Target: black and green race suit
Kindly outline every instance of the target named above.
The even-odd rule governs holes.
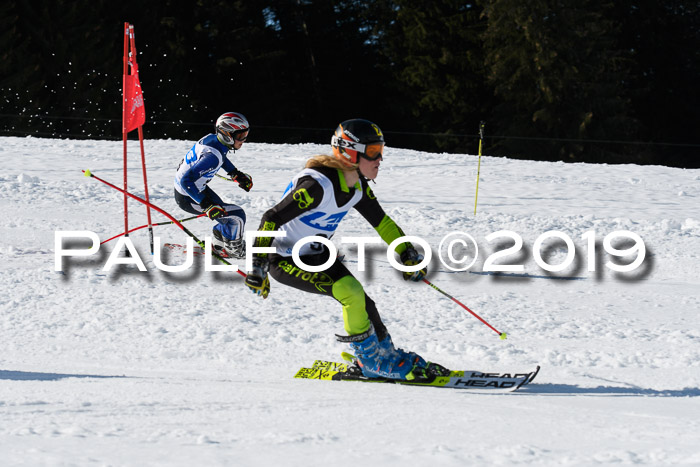
[[[265,237],[257,237],[253,246],[260,247],[276,246],[276,253],[255,253],[259,257],[268,256],[271,276],[282,283],[307,292],[331,296],[342,304],[345,331],[350,335],[360,334],[368,330],[372,323],[380,341],[385,337],[386,331],[376,307],[359,282],[338,258],[329,268],[322,272],[309,272],[294,262],[291,255],[291,242],[310,234],[322,235],[330,239],[338,224],[347,211],[353,207],[370,223],[387,245],[405,234],[383,210],[363,176],[354,186],[347,186],[343,172],[334,168],[322,167],[312,169],[306,169],[293,180],[281,201],[265,213],[258,230],[265,231],[284,230],[288,236],[284,239]],[[300,258],[304,264],[314,266],[324,264],[329,258],[329,250],[321,244],[309,244],[307,249],[301,251]],[[395,252],[401,254],[411,243],[400,243]]]

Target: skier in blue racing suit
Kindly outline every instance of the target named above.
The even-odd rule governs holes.
[[[245,257],[245,243],[243,239],[243,233],[246,221],[245,211],[237,205],[225,202],[207,185],[221,168],[248,193],[253,185],[251,176],[238,170],[227,157],[227,152],[239,150],[249,135],[249,122],[242,114],[234,112],[226,112],[216,120],[216,133],[205,136],[193,146],[180,163],[174,181],[175,199],[180,208],[192,214],[206,213],[209,218],[217,222],[213,229],[213,248],[222,256],[241,258]]]

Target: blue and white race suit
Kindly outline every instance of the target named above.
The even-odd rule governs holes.
[[[334,194],[332,182],[327,176],[316,170],[310,169],[305,169],[296,175],[282,197],[295,190],[300,179],[310,177],[323,188],[320,202],[314,203],[314,207],[306,214],[296,217],[279,227],[279,230],[285,232],[285,237],[276,238],[273,243],[277,250],[277,254],[284,256],[291,256],[294,245],[300,240],[309,236],[322,236],[331,239],[340,222],[345,216],[362,198],[363,193],[361,189],[355,190],[349,200],[344,203],[339,203]],[[300,256],[314,253],[315,244],[307,243],[302,246],[299,253]]]
[[[245,213],[240,206],[225,202],[207,185],[221,168],[228,174],[237,169],[226,156],[229,149],[218,140],[215,134],[209,134],[198,141],[187,153],[179,166],[174,180],[175,198],[179,206],[188,213],[199,214],[212,204],[219,205],[226,211],[226,215],[215,219],[219,223],[213,228],[220,232],[225,239],[235,240],[242,237],[246,219]]]

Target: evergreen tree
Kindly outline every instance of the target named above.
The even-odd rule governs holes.
[[[381,66],[385,59],[377,46],[378,20],[375,14],[377,5],[373,1],[343,0],[332,2],[325,0],[288,0],[283,2],[271,2],[266,10],[268,22],[276,32],[278,41],[276,54],[280,57],[280,67],[275,74],[283,94],[275,105],[280,113],[276,123],[283,125],[306,126],[308,130],[295,129],[288,132],[286,141],[309,141],[327,143],[329,134],[339,122],[350,118],[363,117],[377,122],[384,128],[391,117],[397,117],[392,78],[386,68]]]
[[[642,134],[639,140],[645,141],[696,145],[692,146],[661,145],[636,146],[637,151],[653,154],[653,163],[678,165],[686,167],[700,167],[700,159],[697,155],[700,140],[697,135],[700,124],[700,89],[696,83],[700,74],[700,2],[693,2],[677,0],[636,0],[633,5],[622,3],[617,6],[616,15],[622,26],[622,42],[625,48],[631,51],[634,61],[633,72],[628,84],[634,95],[633,108],[642,126]]]
[[[390,145],[428,150],[471,151],[476,147],[476,137],[462,138],[448,135],[475,134],[479,119],[488,120],[488,153],[550,160],[657,163],[697,166],[698,88],[695,82],[700,72],[700,4],[681,0],[637,0],[631,4],[586,0],[534,0],[525,3],[512,0],[436,0],[429,2],[407,0],[165,0],[147,5],[133,0],[53,1],[7,0],[0,5],[0,91],[0,130],[5,134],[121,139],[123,22],[135,24],[138,61],[147,114],[146,137],[194,139],[211,130],[214,119],[224,111],[241,110],[253,123],[252,141],[325,143],[338,121],[361,116],[377,122],[384,130]],[[614,140],[688,143],[692,146],[633,145],[600,142]]]
[[[485,40],[489,80],[500,103],[494,110],[494,127],[502,134],[523,139],[506,139],[499,146],[501,153],[517,157],[572,161],[588,160],[613,162],[623,160],[618,148],[585,144],[581,140],[622,140],[635,136],[636,124],[630,113],[630,97],[625,86],[630,66],[627,52],[619,47],[617,41],[619,33],[611,15],[613,4],[582,0],[535,0],[525,3],[512,0],[489,0],[485,6],[488,23]]]
[[[383,3],[383,10],[394,15],[385,25],[384,39],[381,45],[390,62],[396,86],[400,89],[409,111],[413,118],[410,125],[403,124],[402,129],[410,131],[438,132],[463,134],[474,133],[490,104],[489,93],[485,85],[481,35],[486,25],[480,16],[481,10],[475,3],[453,0],[436,0],[429,2],[410,0],[388,0]],[[420,144],[417,140],[411,140],[412,145],[432,149],[465,150],[466,141],[440,137]]]
[[[104,100],[111,98],[111,91],[120,91],[119,86],[105,71],[106,62],[119,67],[118,41],[107,41],[103,33],[105,23],[93,21],[93,11],[73,2],[58,0],[49,4],[35,1],[7,2],[3,4],[3,30],[10,32],[1,36],[3,55],[0,87],[6,97],[2,105],[2,115],[11,115],[5,126],[11,133],[44,136],[59,136],[68,135],[100,137],[104,134],[93,125]],[[112,25],[113,33],[121,38],[119,25],[115,21]],[[102,125],[109,120],[101,118],[98,125]],[[94,1],[96,8],[104,2]],[[87,43],[94,49],[85,49]]]

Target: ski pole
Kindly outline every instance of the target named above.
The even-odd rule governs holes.
[[[477,206],[478,192],[480,173],[480,167],[482,151],[482,143],[484,136],[485,121],[480,121],[479,133],[480,137],[478,149],[478,165],[476,185],[475,202],[474,215],[476,215]]]
[[[466,306],[452,296],[445,292],[429,281],[424,278],[423,281],[437,291],[446,296],[456,303],[462,307],[499,335],[502,340],[507,338],[506,332],[501,332],[496,329],[487,322]]]
[[[144,228],[149,227],[149,224],[145,224],[131,229],[127,232],[123,232],[101,242],[100,245],[101,245],[121,236],[125,235]],[[195,219],[201,217],[205,215],[203,212],[202,214],[178,220],[179,222],[183,222]],[[150,224],[151,227],[171,224],[175,223],[172,221],[159,222],[161,223]]]
[[[205,248],[205,244],[186,228],[175,218],[164,210],[149,202],[100,178],[92,174],[90,170],[83,170],[84,175],[95,179],[133,199],[134,199],[148,206],[164,215],[179,227],[199,245],[203,248]],[[214,251],[211,253],[221,262],[227,265],[232,265],[228,261]],[[248,275],[242,271],[238,270],[236,271],[245,278]]]

